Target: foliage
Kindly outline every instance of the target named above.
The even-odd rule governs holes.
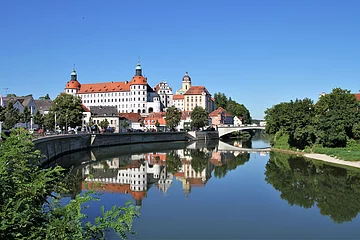
[[[160,125],[159,121],[157,120],[156,119],[155,126],[157,129]]]
[[[121,126],[125,129],[127,129],[129,126],[129,124],[127,120],[125,118],[122,122]]]
[[[227,105],[228,100],[225,94],[219,92],[214,94],[214,100],[216,108],[217,108],[221,107],[225,109]]]
[[[353,126],[360,122],[360,116],[358,110],[358,104],[354,95],[348,90],[344,90],[336,87],[332,92],[321,97],[315,106],[316,115],[315,120],[318,139],[316,140],[325,147],[346,147],[347,138],[353,138]]]
[[[168,172],[173,174],[179,171],[182,165],[180,158],[176,151],[171,151],[167,153],[166,154],[166,167]]]
[[[43,126],[44,122],[44,118],[42,114],[41,114],[39,110],[37,110],[34,116],[34,123],[40,126],[41,127]]]
[[[61,194],[68,193],[62,181],[64,174],[64,170],[60,167],[45,169],[41,169],[38,163],[41,157],[39,150],[33,150],[34,144],[32,143],[30,134],[24,130],[13,130],[11,134],[1,146],[0,151],[0,225],[0,239],[104,239],[104,232],[113,229],[118,233],[120,237],[125,238],[127,232],[131,231],[131,227],[132,219],[138,214],[138,210],[133,206],[127,205],[124,207],[115,207],[105,212],[102,207],[102,216],[95,219],[95,223],[85,222],[86,215],[81,212],[87,202],[91,200],[96,200],[91,191],[88,192],[83,195],[78,195],[67,204],[65,206]]]
[[[270,143],[276,148],[287,150],[288,150],[292,147],[289,144],[289,135],[285,130],[281,130],[277,132],[271,140]]]
[[[200,106],[196,106],[191,113],[191,118],[192,122],[191,123],[191,127],[200,128],[204,127],[204,126],[208,125],[208,114],[206,110]]]
[[[315,153],[325,154],[334,157],[344,160],[349,161],[359,161],[360,157],[360,144],[356,141],[352,139],[348,139],[347,143],[345,148],[335,148],[323,147],[319,144],[315,144],[312,148],[311,151]]]
[[[227,105],[225,109],[227,112],[233,116],[243,117],[242,118],[243,125],[244,124],[250,124],[251,122],[251,118],[250,113],[246,107],[242,104],[240,104],[235,101],[231,100],[231,98],[230,98],[227,103]]]
[[[320,144],[324,147],[345,147],[348,138],[352,138],[356,136],[359,131],[360,126],[356,125],[360,122],[360,116],[358,110],[358,104],[354,95],[347,90],[343,90],[339,88],[335,88],[331,93],[320,97],[319,101],[314,105],[311,99],[306,98],[302,100],[298,100],[277,104],[265,111],[265,119],[267,123],[265,131],[270,134],[274,134],[280,131],[286,132],[289,136],[288,143],[292,148],[301,149],[312,146],[315,142]]]
[[[360,123],[356,123],[356,125],[355,123],[352,129],[354,139],[360,140]]]
[[[15,108],[14,107],[14,103],[13,101],[9,101],[7,107],[0,107],[0,121],[2,121],[3,122],[2,127],[5,129],[9,129],[13,128],[15,124],[19,121],[20,117],[19,110]]]
[[[50,100],[50,98],[49,94],[44,95],[46,96],[39,97],[39,100]]]
[[[178,125],[179,125],[181,118],[181,110],[180,110],[174,106],[170,107],[169,107],[166,112],[166,126],[168,126],[173,132]]]
[[[190,154],[192,159],[191,160],[191,165],[195,172],[199,173],[203,171],[207,166],[211,156],[207,153],[204,152],[199,149],[191,149]]]
[[[45,117],[44,122],[47,129],[54,129],[55,123],[55,112],[56,114],[56,121],[57,125],[61,128],[70,126],[71,128],[75,128],[76,126],[80,126],[82,122],[82,111],[83,113],[81,98],[77,97],[70,94],[60,94],[51,104],[49,111],[49,115],[48,113]]]
[[[109,125],[109,123],[107,119],[103,119],[105,120],[102,120],[99,124],[102,129],[106,129]]]
[[[334,222],[339,223],[350,221],[357,216],[360,210],[360,203],[358,200],[360,197],[360,171],[357,169],[347,169],[333,166],[313,161],[308,161],[301,157],[281,153],[271,152],[269,161],[266,165],[265,180],[281,193],[281,198],[285,200],[291,205],[296,205],[306,208],[310,208],[316,205],[319,209],[321,214],[329,216]]]
[[[222,160],[221,165],[219,166],[215,166],[214,172],[214,176],[217,178],[223,178],[228,172],[233,170],[237,168],[239,166],[243,165],[250,160],[250,153],[244,153],[238,155],[233,159],[225,158],[225,161]],[[222,154],[228,154],[226,153],[219,153]]]
[[[30,110],[26,107],[25,106],[23,113],[22,112],[19,116],[19,121],[22,123],[28,123],[31,119],[31,114]]]
[[[10,93],[6,95],[7,98],[16,97],[18,96],[15,94]]]
[[[220,93],[215,93],[214,96],[215,104],[217,108],[220,107],[224,108],[227,112],[233,116],[243,117],[243,123],[245,124],[249,124],[252,122],[251,118],[250,113],[246,107],[242,104],[240,104],[230,98],[228,99],[226,95],[223,93],[218,92]]]

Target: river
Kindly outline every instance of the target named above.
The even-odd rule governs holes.
[[[76,179],[72,184],[72,196],[86,190],[84,182],[102,182],[100,201],[91,203],[86,212],[91,220],[98,215],[103,204],[107,210],[114,205],[122,205],[129,200],[140,207],[141,216],[134,220],[133,229],[137,235],[129,235],[129,239],[287,239],[354,239],[360,236],[360,219],[358,215],[360,208],[360,171],[352,168],[344,168],[287,154],[261,151],[254,152],[232,151],[224,151],[218,141],[187,143],[183,142],[136,145],[94,149],[64,156],[54,162],[65,167],[75,166],[73,170]],[[229,145],[239,147],[265,148],[269,146],[268,140],[258,139],[250,143],[228,142]],[[109,233],[106,239],[118,239],[115,234]]]

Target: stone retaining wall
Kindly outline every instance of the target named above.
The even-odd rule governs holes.
[[[177,141],[187,141],[191,138],[184,132],[163,132],[159,133],[127,133],[95,134],[82,134],[60,135],[38,139],[34,140],[35,148],[41,151],[44,157],[41,162],[42,163],[60,156],[67,153],[73,152],[96,147],[112,146],[121,145],[141,143],[164,142]]]

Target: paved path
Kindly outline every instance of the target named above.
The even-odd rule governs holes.
[[[346,161],[337,159],[324,154],[317,154],[313,153],[315,154],[304,154],[303,156],[305,157],[314,159],[327,162],[343,165],[359,168],[360,168],[360,161]]]

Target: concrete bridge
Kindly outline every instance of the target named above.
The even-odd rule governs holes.
[[[226,143],[219,140],[213,140],[212,144],[210,144],[210,145],[216,149],[216,151],[229,151],[248,152],[257,152],[266,153],[270,152],[270,147],[268,148],[244,148],[231,145]],[[202,142],[196,141],[187,146],[188,149],[196,149],[203,148],[209,145],[209,143],[209,142],[204,141]]]
[[[218,151],[235,151],[252,152],[270,152],[270,147],[268,148],[247,148],[237,147],[226,143],[221,141],[219,141],[219,143],[218,148],[217,146]]]
[[[231,126],[232,125],[228,126],[218,126],[219,137],[221,137],[227,134],[237,131],[247,130],[251,129],[255,130],[259,129],[260,130],[265,130],[265,126],[253,125],[235,126]]]

